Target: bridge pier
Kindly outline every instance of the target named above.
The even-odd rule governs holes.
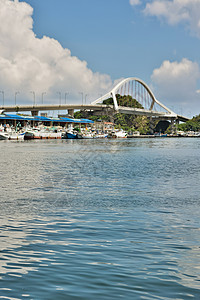
[[[38,113],[40,112],[36,111],[31,111],[31,115],[34,116],[38,116]]]
[[[154,132],[154,127],[155,127],[154,123],[152,119],[152,115],[149,119],[149,122],[150,134],[153,134]]]
[[[74,109],[68,109],[68,114],[72,116],[73,118],[74,116]]]
[[[177,134],[177,123],[178,125],[177,121],[179,121],[175,118],[171,119],[171,133],[173,134]]]

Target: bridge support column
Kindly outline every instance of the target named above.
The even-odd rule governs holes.
[[[152,117],[150,117],[149,120],[149,124],[150,134],[153,134],[154,132],[154,123],[152,119]]]
[[[177,136],[178,132],[177,134],[178,129],[179,121],[178,117],[175,121],[176,124],[175,127],[176,132],[175,132]]]
[[[177,134],[177,119],[171,119],[171,133],[173,134]]]
[[[109,116],[110,122],[112,122],[114,125],[114,122],[115,110],[109,110],[109,112],[108,110],[106,114]],[[101,115],[104,115],[106,113],[103,113],[103,110]]]
[[[38,111],[31,111],[32,116],[38,116]]]
[[[73,118],[74,116],[74,109],[68,109],[68,114],[72,116]]]

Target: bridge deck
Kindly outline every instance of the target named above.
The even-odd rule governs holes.
[[[28,105],[6,106],[0,106],[0,112],[24,112],[28,111],[35,112],[43,111],[60,110],[90,110],[99,111],[107,109],[110,110],[114,111],[114,105],[96,104],[47,104],[45,105]],[[169,118],[169,119],[174,118],[175,118],[183,122],[190,120],[184,116],[180,116],[176,114],[169,114],[165,112],[160,112],[151,110],[119,106],[117,111],[115,112],[118,113],[130,114],[139,115],[143,115],[147,116]]]
[[[75,109],[79,110],[84,109],[93,110],[100,110],[108,107],[113,108],[113,106],[111,105],[102,105],[96,104],[98,105],[88,104],[81,104],[83,105],[77,104],[48,104],[44,105],[25,105],[7,106],[0,106],[0,110],[7,112],[29,111],[41,111],[60,110],[66,110]]]

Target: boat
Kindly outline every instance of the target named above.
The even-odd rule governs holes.
[[[110,133],[109,132],[108,138],[127,138],[127,133],[123,130],[116,130],[114,131]]]
[[[100,133],[97,134],[93,137],[96,138],[107,138],[108,136],[108,134]]]
[[[25,140],[40,139],[61,139],[62,135],[62,132],[57,130],[58,129],[51,129],[46,128],[42,129],[38,128],[32,128],[34,129],[29,129],[25,131],[24,138]]]
[[[83,139],[93,139],[94,137],[94,135],[93,134],[88,132],[89,133],[84,133],[82,136]]]
[[[14,131],[11,131],[7,132],[0,132],[0,140],[24,140],[24,137],[25,133],[18,133]]]
[[[169,136],[165,133],[166,134],[162,133],[157,133],[156,132],[155,137],[166,137]]]
[[[82,139],[83,138],[81,134],[77,133],[68,132],[62,133],[61,139],[62,138],[63,139]]]
[[[117,138],[127,138],[127,133],[123,130],[118,130],[120,131],[116,131],[115,134]]]

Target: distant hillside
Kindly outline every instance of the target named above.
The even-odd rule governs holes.
[[[194,117],[190,120],[184,123],[178,125],[178,130],[187,131],[200,131],[200,115],[198,115]]]

